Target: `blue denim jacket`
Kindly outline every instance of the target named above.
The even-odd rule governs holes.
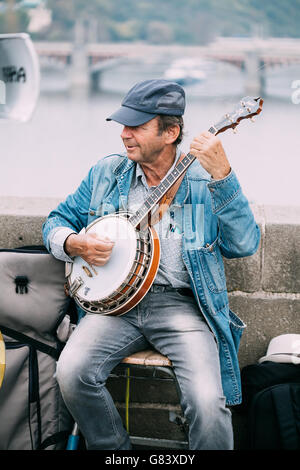
[[[214,335],[218,345],[223,389],[228,405],[240,404],[241,394],[240,373],[237,354],[241,336],[245,325],[229,308],[228,297],[222,256],[232,258],[248,256],[256,252],[260,239],[260,231],[255,221],[247,200],[242,191],[234,171],[222,180],[213,180],[196,160],[188,169],[173,202],[178,223],[182,224],[183,234],[182,253],[183,259],[190,276],[190,282],[199,306]],[[134,170],[135,164],[124,155],[113,154],[106,157],[93,166],[76,191],[50,213],[43,227],[44,242],[49,251],[51,235],[59,228],[67,227],[78,232],[98,217],[121,209],[127,210],[127,199]]]

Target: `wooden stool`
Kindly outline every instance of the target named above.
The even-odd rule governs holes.
[[[126,377],[126,398],[125,402],[126,408],[125,425],[129,433],[129,381],[131,377],[139,379],[149,380],[153,379],[166,380],[173,380],[175,385],[179,403],[180,401],[180,389],[172,366],[172,362],[165,356],[153,349],[149,349],[132,354],[121,361],[117,369],[123,369],[123,374],[113,371],[111,375],[113,377]],[[185,433],[186,440],[182,441],[167,439],[162,439],[134,436],[130,435],[130,439],[133,445],[154,447],[155,448],[178,449],[188,449],[188,444],[187,433],[185,428],[184,421],[181,417],[175,416],[174,422],[175,421]],[[152,370],[152,376],[131,376],[131,371],[135,369],[144,370]],[[156,377],[156,371],[161,371],[168,375],[169,379]]]
[[[149,349],[137,352],[123,359],[122,364],[132,365],[152,366],[155,367],[172,367],[171,361],[165,356],[153,349]]]

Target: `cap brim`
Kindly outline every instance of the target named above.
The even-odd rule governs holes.
[[[279,363],[290,363],[299,364],[300,360],[299,356],[292,354],[270,354],[259,359],[257,363],[260,363],[268,361]]]
[[[138,126],[147,122],[157,116],[157,114],[153,114],[147,113],[130,108],[129,107],[121,106],[122,107],[105,120],[109,121],[112,120],[124,125],[127,126]]]

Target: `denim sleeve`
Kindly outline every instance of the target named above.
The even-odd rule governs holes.
[[[49,215],[43,226],[43,237],[44,243],[49,252],[51,250],[50,241],[57,230],[62,227],[71,229],[72,232],[78,233],[81,229],[87,225],[88,216],[93,186],[93,177],[94,167],[92,167],[85,179],[81,183],[77,190],[72,194],[69,195],[64,202],[60,203]]]
[[[219,243],[222,254],[227,258],[231,258],[249,256],[253,254],[257,251],[260,240],[260,229],[256,223],[248,201],[242,191],[241,186],[233,170],[227,177],[221,180],[213,180],[207,185],[211,195],[213,213],[218,216],[219,230]]]

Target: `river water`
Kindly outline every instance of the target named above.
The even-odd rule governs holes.
[[[24,124],[14,123],[0,124],[1,150],[0,196],[64,197],[75,189],[93,164],[105,155],[123,150],[120,134],[121,126],[113,122],[108,122],[104,119],[119,107],[122,97],[131,85],[142,79],[163,77],[163,67],[159,64],[150,63],[143,66],[123,66],[105,73],[102,78],[102,91],[94,95],[70,92],[67,77],[57,74],[43,75],[40,98],[35,112],[30,122]],[[300,121],[300,104],[296,104],[293,94],[292,83],[300,78],[300,65],[266,70],[266,95],[262,113],[256,118],[255,123],[245,120],[239,126],[235,135],[230,129],[220,136],[229,159],[240,180],[244,191],[252,203],[288,206],[300,204],[300,139],[299,135]],[[245,95],[243,73],[231,66],[214,64],[202,83],[186,87],[187,101],[185,120],[186,135],[181,150],[188,152],[191,138],[220,120],[225,113],[233,111],[239,99]]]

